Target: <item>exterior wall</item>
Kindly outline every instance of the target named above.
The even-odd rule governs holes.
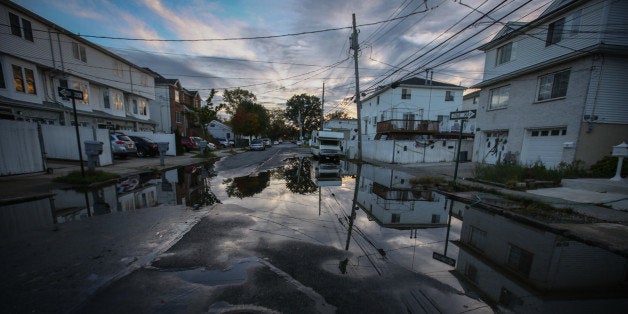
[[[6,88],[0,88],[0,96],[2,96],[20,101],[35,103],[43,103],[45,92],[43,74],[37,65],[34,63],[22,60],[8,55],[0,54],[0,63],[2,63],[2,67]],[[13,73],[12,64],[22,68],[23,73],[25,68],[34,71],[36,94],[30,94],[26,92],[22,92],[16,91],[13,78]]]
[[[599,54],[592,58],[591,75],[591,82],[589,86],[584,113],[584,121],[590,121],[594,123],[628,124],[628,106],[626,106],[626,99],[628,99],[628,94],[626,73],[628,73],[628,54],[623,56],[618,56],[606,54]]]
[[[156,96],[154,100],[149,101],[150,113],[150,118],[157,122],[156,129],[157,132],[166,133],[170,133],[172,124],[170,112],[170,99],[169,86],[157,85],[155,88],[155,94]]]
[[[480,96],[479,91],[474,95],[469,97],[468,98],[466,94],[463,99],[462,110],[478,110],[480,101]],[[468,133],[475,133],[477,126],[477,121],[476,117],[471,119],[468,119],[465,123],[464,127],[463,132]]]
[[[582,49],[601,43],[601,35],[606,28],[607,10],[610,0],[596,0],[588,3],[562,15],[546,21],[539,25],[526,31],[524,35],[519,35],[512,41],[513,45],[511,61],[498,65],[496,64],[497,48],[508,42],[500,43],[486,52],[483,80],[487,80],[519,70],[524,69],[543,62],[561,57]],[[575,11],[581,9],[581,19],[580,32],[574,35],[569,35],[558,43],[546,46],[546,38],[550,23]],[[624,36],[617,43],[628,45],[628,39]],[[628,11],[624,10],[623,19]]]
[[[10,26],[9,12],[17,15],[31,22],[31,26],[33,30],[47,30],[48,26],[25,14],[18,10],[12,9],[3,4],[0,5],[0,36],[1,40],[0,51],[7,54],[16,55],[23,59],[34,63],[41,64],[47,67],[53,67],[53,61],[50,43],[50,38],[55,35],[44,32],[33,31],[33,42],[12,34]]]
[[[455,161],[457,140],[438,140],[431,145],[427,146],[420,145],[414,141],[363,141],[362,146],[362,153],[364,158],[390,163],[399,163],[401,164],[427,162],[444,162]],[[473,145],[473,141],[463,140],[462,142],[461,151],[471,152]],[[357,153],[351,149],[352,154]],[[354,155],[348,157],[353,159]]]
[[[583,123],[580,129],[579,140],[576,149],[575,160],[582,160],[586,166],[590,165],[600,160],[605,156],[610,156],[612,151],[612,147],[624,142],[628,143],[628,124],[593,124],[590,133],[589,131],[589,123]]]
[[[48,158],[52,158],[70,160],[79,160],[79,156],[75,131],[74,127],[66,126],[42,125],[42,129],[43,137],[46,149],[46,154]],[[103,151],[99,158],[99,165],[104,166],[112,164],[113,160],[111,150],[111,145],[109,137],[109,131],[104,129],[96,129],[84,127],[79,127],[80,139],[83,156],[83,160],[87,162],[87,156],[85,153],[84,141],[98,141],[103,143]]]
[[[607,1],[603,9],[608,15],[608,21],[606,25],[604,25],[605,29],[601,41],[610,45],[628,45],[628,40],[625,35],[625,32],[628,27],[628,20],[626,17],[626,12],[628,12],[628,2],[624,1]]]
[[[508,130],[507,144],[509,152],[521,157],[526,130],[536,128],[567,127],[565,141],[577,143],[580,129],[583,110],[590,79],[591,58],[582,58],[573,62],[556,66],[531,74],[521,76],[497,84],[484,87],[480,94],[480,103],[477,115],[477,124],[483,132],[476,132],[473,161],[482,162],[481,149],[480,145],[486,145],[486,132],[497,130]],[[538,79],[541,76],[561,70],[571,68],[566,97],[537,103]],[[491,89],[510,84],[509,104],[506,108],[489,109],[489,99]],[[562,162],[573,162],[576,154],[574,149],[565,148]]]
[[[394,89],[389,89],[381,94],[367,98],[362,102],[361,115],[362,121],[362,132],[364,140],[373,140],[376,134],[376,126],[377,122],[396,119],[402,120],[405,113],[415,114],[415,120],[437,120],[439,115],[444,115],[449,116],[450,112],[458,110],[462,108],[462,101],[463,87],[455,87],[423,86],[419,87],[415,86],[406,86],[402,85]],[[402,99],[402,91],[404,88],[411,89],[411,99]],[[446,91],[451,91],[454,96],[453,101],[445,101],[445,97]],[[379,96],[379,104],[376,102]]]

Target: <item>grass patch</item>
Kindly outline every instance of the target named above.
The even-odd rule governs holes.
[[[500,164],[494,165],[482,164],[478,164],[474,170],[474,176],[476,179],[493,182],[500,183],[509,187],[514,187],[517,182],[540,181],[548,181],[557,184],[564,178],[571,178],[586,177],[590,176],[586,170],[582,166],[582,162],[578,161],[570,164],[562,163],[556,168],[552,169],[546,168],[543,164],[539,162],[529,166],[525,166],[514,164]]]
[[[83,177],[80,171],[76,171],[72,172],[65,176],[57,177],[52,180],[55,182],[74,184],[89,184],[107,181],[110,180],[120,178],[119,174],[111,173],[97,170],[95,171],[85,171],[85,176]]]

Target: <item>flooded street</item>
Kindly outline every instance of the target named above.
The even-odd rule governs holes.
[[[130,176],[115,184],[100,186],[87,191],[56,190],[53,197],[3,206],[3,290],[2,301],[17,313],[29,311],[99,313],[125,312],[382,313],[482,313],[512,309],[518,312],[588,312],[600,309],[610,313],[625,306],[625,289],[617,286],[625,277],[626,257],[577,241],[546,226],[501,214],[479,203],[491,200],[488,195],[475,191],[473,203],[454,202],[426,184],[428,177],[418,178],[403,171],[367,164],[341,163],[320,163],[298,149],[277,149],[264,152],[245,152],[219,161]],[[597,261],[603,261],[604,267],[590,267]]]

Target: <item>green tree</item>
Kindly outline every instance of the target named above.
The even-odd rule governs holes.
[[[270,126],[266,135],[272,139],[277,139],[287,137],[290,132],[289,128],[286,124],[285,112],[281,109],[273,109],[269,110],[270,122]]]
[[[247,90],[237,88],[233,90],[224,90],[223,95],[224,102],[220,104],[219,109],[224,109],[227,113],[232,115],[235,114],[237,108],[244,102],[255,103],[257,100],[256,96],[251,92]]]
[[[314,130],[318,129],[320,125],[322,107],[320,99],[318,97],[304,94],[292,96],[287,102],[286,105],[285,115],[288,120],[292,122],[295,126],[299,127],[299,115],[301,123],[300,124],[304,135]]]
[[[350,119],[349,115],[348,114],[345,110],[337,110],[335,111],[330,113],[324,116],[326,120],[337,119]]]
[[[260,134],[265,134],[269,127],[269,117],[268,110],[260,104],[256,104],[247,100],[240,103],[235,110],[231,120],[231,126],[234,133],[246,136],[252,136]]]

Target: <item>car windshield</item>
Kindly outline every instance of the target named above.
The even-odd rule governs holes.
[[[255,144],[260,144],[263,142],[260,140],[254,140],[250,143]]]
[[[118,135],[118,139],[124,141],[132,141],[128,136],[124,135]]]

